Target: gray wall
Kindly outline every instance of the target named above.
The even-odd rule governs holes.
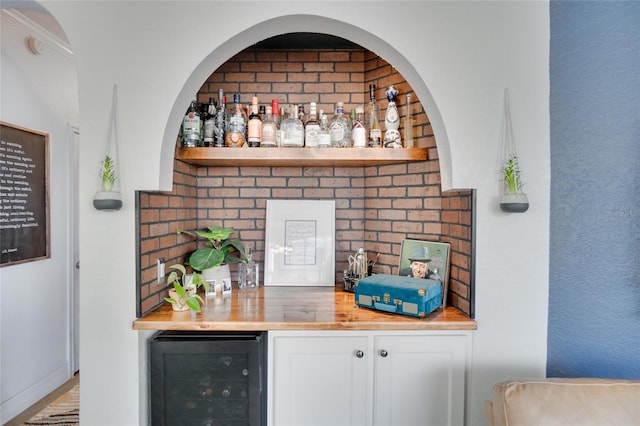
[[[640,379],[640,164],[640,2],[562,2],[551,2],[550,99],[551,129],[551,187],[550,278],[547,375],[555,377],[596,376]]]

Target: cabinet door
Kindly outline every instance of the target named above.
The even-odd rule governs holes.
[[[422,425],[444,426],[449,425],[463,425],[464,419],[466,337],[458,335],[432,335],[428,336],[379,336],[375,337],[374,372],[375,377],[374,394],[374,414],[373,421],[375,425]]]
[[[294,426],[315,425],[364,425],[366,421],[368,378],[367,373],[370,369],[371,354],[367,354],[368,337],[364,336],[348,336],[331,337],[317,336],[280,337],[273,337],[273,376],[273,396],[273,426],[290,425]]]

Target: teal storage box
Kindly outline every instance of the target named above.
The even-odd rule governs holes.
[[[361,279],[355,288],[355,300],[357,305],[381,311],[390,312],[422,318],[439,308],[442,304],[443,296],[442,282],[436,280],[422,279],[386,274],[376,274]]]

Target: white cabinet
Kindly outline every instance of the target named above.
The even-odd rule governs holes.
[[[432,425],[439,426],[464,424],[465,398],[465,382],[470,351],[470,333],[463,331],[427,331],[421,332],[395,331],[269,331],[269,387],[268,392],[269,424],[275,426],[334,425]]]

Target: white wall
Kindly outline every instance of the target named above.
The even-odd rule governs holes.
[[[323,31],[350,38],[384,57],[406,75],[433,121],[442,161],[443,188],[477,188],[477,244],[476,309],[478,329],[474,337],[473,372],[470,378],[471,424],[484,424],[483,404],[493,383],[507,376],[545,376],[548,278],[549,175],[548,59],[549,25],[548,2],[395,2],[375,2],[375,13],[369,12],[362,2],[246,2],[233,1],[190,2],[98,2],[43,1],[65,29],[77,58],[83,146],[81,153],[81,304],[81,418],[83,424],[129,425],[147,420],[144,393],[145,361],[140,336],[130,328],[135,315],[135,231],[134,190],[169,189],[173,146],[182,113],[206,76],[233,54],[262,38],[252,31],[258,29],[269,35],[318,27],[316,16],[324,17]],[[497,172],[503,89],[509,87],[516,140],[531,207],[526,214],[509,215],[499,212]],[[97,212],[91,208],[92,179],[103,152],[102,141],[109,114],[112,84],[119,83],[120,149],[124,209],[114,213]]]
[[[0,268],[0,358],[1,396],[0,423],[8,421],[72,377],[72,370],[70,322],[71,318],[70,299],[72,266],[71,243],[69,238],[71,201],[69,190],[72,166],[72,152],[70,144],[70,126],[78,126],[77,78],[73,59],[63,42],[18,14],[3,9],[0,13],[1,24],[1,121],[50,134],[49,155],[50,170],[49,181],[51,258]],[[29,35],[34,35],[45,44],[42,54],[35,56],[26,49],[25,39]]]

